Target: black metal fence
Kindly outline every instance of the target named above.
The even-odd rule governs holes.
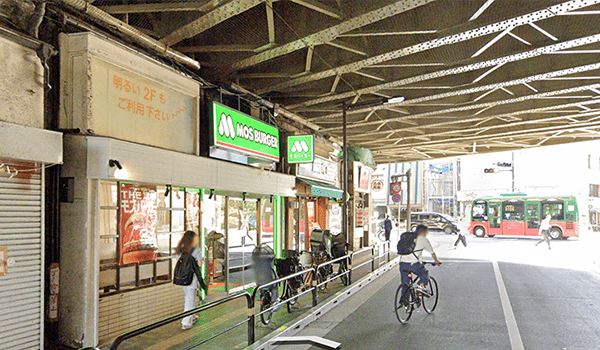
[[[319,301],[318,288],[323,285],[342,277],[347,276],[347,283],[351,285],[353,272],[371,263],[371,272],[375,271],[376,267],[381,264],[382,258],[387,262],[391,261],[390,242],[388,241],[380,244],[365,248],[339,258],[324,262],[318,265],[290,275],[256,287],[251,295],[247,292],[242,292],[173,316],[129,332],[119,336],[112,344],[109,350],[117,350],[123,342],[172,323],[179,321],[186,317],[195,315],[216,307],[242,298],[246,299],[248,311],[246,319],[196,343],[191,348],[196,347],[242,326],[247,325],[247,331],[248,345],[252,345],[255,341],[255,319],[264,313],[273,311],[285,303],[301,297],[312,292],[312,305],[317,306]],[[312,274],[312,285],[308,288],[293,296],[269,307],[256,314],[255,309],[257,295],[260,295],[260,291],[276,286],[287,281],[308,275]],[[327,268],[333,264],[339,264],[344,262],[348,263],[345,271],[338,271],[319,283],[316,278],[318,270]],[[370,252],[370,256],[361,263],[353,265],[360,255],[365,259],[365,254]]]

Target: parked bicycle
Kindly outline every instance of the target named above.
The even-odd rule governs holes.
[[[409,273],[411,280],[410,284],[402,283],[398,288],[395,296],[394,307],[397,319],[403,324],[407,324],[413,313],[417,309],[422,306],[425,311],[430,315],[436,309],[438,302],[439,295],[437,282],[434,277],[430,276],[427,283],[422,290],[416,288],[417,284],[418,276],[414,276],[411,271],[404,271]],[[434,263],[430,262],[423,262],[423,266],[429,264],[434,266],[438,266]]]
[[[258,285],[268,283],[277,279],[277,274],[274,268],[274,253],[271,247],[267,245],[262,245],[255,248],[252,253],[252,258],[254,265],[254,269],[256,280]],[[268,288],[261,289],[259,295],[260,310],[261,312],[260,317],[263,324],[268,325],[276,308],[269,309],[274,306],[280,301],[279,294],[279,289],[277,285],[275,285]],[[270,310],[263,313],[261,313],[266,310]]]
[[[349,281],[347,273],[348,269],[347,259],[338,260],[338,269],[334,272],[333,264],[325,264],[326,262],[348,255],[348,245],[343,234],[333,235],[327,230],[313,230],[310,240],[313,265],[317,267],[317,281],[319,285],[319,290],[324,292],[327,288],[327,282],[339,275],[343,284],[347,286]],[[324,264],[326,266],[319,266]]]
[[[292,313],[292,306],[296,304],[298,300],[295,296],[311,288],[312,287],[313,273],[309,273],[303,276],[297,276],[283,282],[283,293],[281,299],[282,302],[286,302],[288,313]],[[301,264],[298,252],[294,250],[284,250],[283,252],[284,258],[276,260],[276,267],[277,275],[282,278],[301,271],[306,267]]]

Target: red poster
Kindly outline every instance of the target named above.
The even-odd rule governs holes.
[[[368,190],[369,188],[370,180],[370,176],[369,169],[365,167],[362,167],[361,169],[359,181],[359,188],[361,189]]]
[[[120,191],[120,221],[119,226],[121,239],[120,240],[120,265],[124,265],[155,260],[158,248],[157,239],[157,190],[155,186],[150,186],[130,184],[121,184]]]

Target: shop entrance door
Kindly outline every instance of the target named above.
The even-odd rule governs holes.
[[[257,201],[253,199],[229,198],[228,205],[228,227],[227,231],[228,251],[228,293],[238,292],[255,286],[255,276],[252,261],[252,251],[257,247]]]

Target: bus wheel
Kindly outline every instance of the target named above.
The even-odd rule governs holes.
[[[560,228],[554,227],[550,229],[549,234],[551,238],[555,240],[560,239],[562,239],[562,232]]]
[[[566,240],[570,237],[562,237],[562,240]]]
[[[480,238],[485,236],[485,229],[483,227],[479,226],[475,228],[474,228],[473,232],[475,236],[480,237]]]

